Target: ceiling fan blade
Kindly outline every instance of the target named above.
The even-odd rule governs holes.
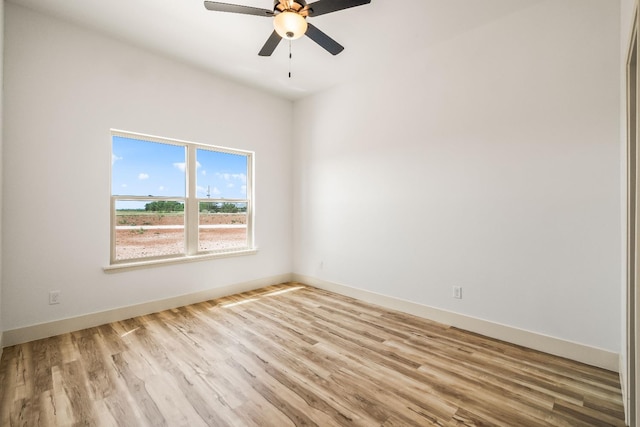
[[[256,8],[254,7],[239,5],[210,1],[204,1],[205,8],[211,11],[215,11],[237,13],[251,15],[270,17],[274,17],[274,13],[272,10]]]
[[[344,47],[313,25],[309,22],[307,30],[306,35],[326,50],[333,55],[337,55],[344,50]]]
[[[358,6],[369,4],[372,0],[320,0],[315,2],[308,5],[308,15],[311,17],[319,16],[325,14]]]
[[[273,32],[264,45],[260,51],[258,56],[271,56],[281,40],[281,36],[274,30]]]

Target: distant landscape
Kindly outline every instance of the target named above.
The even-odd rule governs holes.
[[[116,260],[122,260],[180,254],[184,252],[184,212],[151,212],[143,210],[118,210],[116,214]],[[242,212],[233,213],[211,212],[199,212],[199,249],[203,251],[220,250],[247,246],[247,214]]]

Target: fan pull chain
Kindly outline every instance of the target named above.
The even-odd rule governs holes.
[[[290,79],[292,75],[291,70],[292,57],[291,46],[291,40],[289,40],[289,71],[288,75]]]

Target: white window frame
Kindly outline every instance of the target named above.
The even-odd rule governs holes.
[[[257,252],[254,246],[254,152],[250,151],[193,142],[114,129],[110,129],[110,145],[115,137],[121,137],[150,142],[180,146],[186,148],[186,157],[185,178],[186,182],[185,197],[139,196],[123,195],[113,196],[112,178],[110,174],[110,265],[104,268],[105,271],[142,267],[151,265],[195,261],[203,259],[252,254]],[[131,201],[134,200],[173,201],[184,202],[185,252],[181,254],[120,260],[116,260],[116,201]],[[196,154],[199,149],[245,156],[247,160],[247,166],[246,199],[197,198],[197,179]],[[246,246],[219,250],[199,251],[199,208],[201,202],[218,203],[245,203],[247,219],[247,242]]]

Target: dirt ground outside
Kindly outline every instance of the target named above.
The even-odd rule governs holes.
[[[184,254],[185,248],[184,213],[141,213],[116,215],[116,261],[132,259]],[[212,251],[246,247],[247,243],[246,213],[229,214],[223,213],[201,213],[199,217],[200,225],[207,227],[199,230],[199,251]]]

